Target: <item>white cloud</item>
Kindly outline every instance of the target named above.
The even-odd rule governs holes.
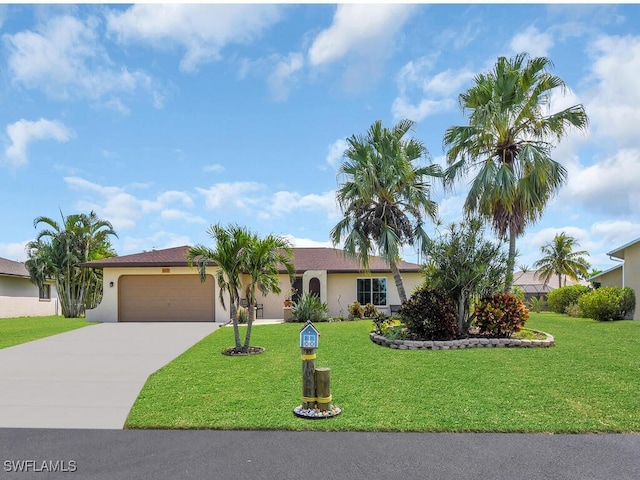
[[[27,153],[29,144],[35,141],[47,140],[51,139],[63,143],[69,141],[75,134],[62,123],[58,121],[44,119],[42,118],[36,121],[20,120],[6,127],[6,132],[10,140],[10,144],[5,151],[5,158],[3,163],[16,167],[26,165],[28,161]]]
[[[170,48],[177,44],[184,49],[185,53],[180,63],[181,70],[188,72],[196,71],[199,65],[219,60],[221,56],[221,50],[229,44],[247,44],[257,39],[268,28],[280,19],[280,7],[276,5],[258,4],[209,5],[203,4],[137,4],[122,12],[111,11],[108,15],[108,27],[122,42],[133,42],[142,41],[159,48]]]
[[[406,118],[418,122],[431,115],[455,109],[457,105],[456,101],[457,95],[464,85],[473,78],[474,73],[465,68],[458,70],[447,69],[434,75],[430,73],[433,68],[433,60],[429,57],[422,57],[416,60],[406,63],[397,74],[398,95],[392,105],[392,112],[395,120]]]
[[[515,35],[511,41],[510,46],[513,53],[517,54],[523,52],[527,52],[533,57],[547,57],[549,51],[554,45],[554,41],[551,35],[547,32],[540,32],[535,26],[529,26],[526,30]]]
[[[308,52],[310,63],[314,66],[328,64],[340,59],[353,52],[362,55],[386,56],[389,49],[393,44],[392,39],[408,19],[414,7],[413,5],[383,4],[368,5],[362,4],[342,4],[337,6],[332,25],[318,34]]]
[[[614,265],[606,253],[640,237],[640,223],[635,223],[628,221],[608,221],[604,222],[596,222],[585,228],[573,225],[551,228],[544,228],[538,231],[527,233],[517,241],[517,250],[523,254],[518,258],[518,264],[525,264],[532,267],[533,263],[541,257],[540,247],[552,241],[555,235],[563,232],[576,239],[579,244],[574,250],[585,250],[590,254],[585,257],[592,267],[603,269]]]
[[[264,186],[256,182],[235,182],[231,183],[221,183],[215,184],[207,189],[196,187],[196,191],[205,197],[205,204],[208,209],[217,209],[224,206],[232,206],[237,208],[246,209],[257,202],[252,195],[264,189]]]
[[[423,99],[417,104],[413,104],[405,98],[397,97],[392,104],[392,113],[395,121],[406,118],[418,122],[429,116],[442,112],[451,110],[455,105],[454,99],[445,99],[437,100]]]
[[[282,236],[289,241],[294,247],[299,248],[309,248],[318,247],[333,248],[333,244],[329,241],[318,241],[307,238],[301,237],[297,237],[291,234],[286,234]]]
[[[92,210],[96,212],[98,216],[111,222],[116,230],[125,230],[135,228],[142,216],[158,212],[161,219],[175,220],[180,218],[188,222],[202,222],[200,218],[183,212],[179,215],[167,207],[177,203],[187,207],[193,205],[193,201],[187,193],[172,190],[161,193],[154,200],[140,199],[129,193],[123,187],[109,186],[103,186],[78,177],[65,177],[64,180],[70,188],[91,194],[78,202],[77,207],[83,211]]]
[[[302,54],[298,53],[290,53],[288,56],[278,62],[274,70],[268,77],[268,84],[273,97],[279,101],[283,101],[287,99],[289,94],[290,85],[297,80],[296,75],[304,66],[304,58]]]
[[[22,242],[0,243],[0,257],[15,261],[25,261],[27,258],[25,247],[30,240],[27,240]]]
[[[640,36],[600,36],[591,46],[590,50],[593,59],[591,80],[595,82],[593,90],[587,93],[589,100],[585,106],[592,123],[598,132],[616,140],[625,146],[633,146],[640,148],[638,141],[637,127],[640,123],[640,88],[638,88],[638,73],[640,69]]]
[[[123,93],[133,93],[139,89],[152,90],[153,82],[149,76],[140,71],[130,71],[125,67],[118,68],[109,57],[106,51],[99,41],[98,34],[100,23],[96,17],[89,17],[84,21],[69,15],[52,17],[47,23],[37,27],[35,31],[27,30],[12,35],[6,34],[2,38],[9,51],[8,65],[13,81],[29,88],[38,88],[54,98],[63,99],[78,97],[99,101],[105,106],[127,114],[128,109],[116,94]],[[157,92],[153,92],[156,103],[161,95]]]
[[[637,187],[640,183],[640,150],[634,149],[623,149],[616,152],[610,157],[602,160],[588,167],[575,171],[569,176],[567,194],[574,202],[578,202],[584,207],[596,211],[618,216],[622,214],[636,214],[640,212],[640,192]]]
[[[213,164],[202,167],[204,172],[209,172],[220,173],[225,171],[225,167],[219,164]]]
[[[203,218],[178,209],[166,209],[161,211],[161,218],[167,220],[181,220],[188,223],[196,223],[205,224],[208,222]]]
[[[334,219],[339,217],[339,212],[335,197],[335,191],[329,191],[322,194],[312,194],[302,195],[296,192],[280,191],[274,194],[271,200],[271,204],[268,213],[278,216],[300,210],[307,211],[320,211],[326,212],[328,219]]]
[[[328,147],[328,153],[326,157],[326,162],[333,168],[338,168],[343,158],[344,153],[348,147],[348,142],[344,139],[339,139],[334,142]]]
[[[133,237],[126,237],[120,242],[122,245],[122,251],[117,251],[121,255],[133,254],[145,251],[158,250],[186,245],[192,245],[190,237],[185,235],[181,235],[165,231],[159,231],[150,236],[137,238]]]

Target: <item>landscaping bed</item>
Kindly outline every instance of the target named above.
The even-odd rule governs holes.
[[[550,347],[555,345],[555,340],[553,336],[544,332],[532,331],[536,334],[545,338],[543,339],[521,339],[516,337],[510,338],[491,338],[479,336],[443,341],[423,341],[411,340],[389,339],[374,332],[369,333],[370,340],[379,345],[394,349],[407,350],[443,350],[473,348],[501,348],[510,347],[515,348]]]

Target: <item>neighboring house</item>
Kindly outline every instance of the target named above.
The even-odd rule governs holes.
[[[525,301],[529,301],[533,297],[534,297],[544,300],[549,292],[562,286],[569,285],[582,284],[587,285],[587,283],[582,281],[576,282],[571,279],[571,278],[563,276],[562,279],[562,285],[559,285],[557,275],[552,275],[546,283],[539,275],[538,269],[525,272],[521,271],[514,272],[514,280],[513,285],[521,287],[524,291],[525,297]]]
[[[183,246],[88,262],[88,266],[103,269],[103,300],[97,308],[86,312],[87,321],[114,322],[139,321],[209,321],[226,322],[229,318],[229,295],[224,295],[227,311],[223,308],[218,295],[219,290],[215,278],[216,268],[213,264],[208,271],[206,283],[201,282],[195,267],[190,267],[186,259],[187,246]],[[372,301],[382,311],[389,313],[392,307],[400,304],[393,277],[386,263],[377,257],[370,258],[370,271],[365,274],[353,259],[345,258],[341,250],[326,248],[293,248],[296,274],[294,287],[300,294],[309,291],[318,294],[321,300],[329,305],[329,316],[348,316],[348,304],[356,300],[364,304]],[[290,292],[289,278],[284,269],[280,275],[281,294],[262,297],[258,292],[258,303],[262,304],[262,318],[284,319],[283,303]],[[419,265],[402,261],[399,266],[408,296],[422,283],[423,278]]]
[[[30,281],[30,276],[24,264],[0,257],[0,318],[8,318],[26,316],[42,316],[59,315],[59,310],[57,293],[53,282],[47,282],[41,290]]]
[[[609,252],[606,254],[613,260],[617,259],[620,263],[588,279],[595,286],[610,286],[629,287],[633,289],[635,293],[637,302],[640,301],[639,295],[640,289],[640,238],[635,240]],[[634,314],[633,320],[640,320],[640,309],[636,308]]]

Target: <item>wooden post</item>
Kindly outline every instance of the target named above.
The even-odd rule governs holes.
[[[331,401],[330,384],[330,368],[317,368],[315,371],[316,397],[319,410],[324,412],[329,410]]]
[[[302,404],[303,408],[315,408],[316,399],[315,368],[316,348],[302,348]]]

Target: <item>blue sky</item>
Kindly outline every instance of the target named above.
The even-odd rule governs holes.
[[[498,56],[523,52],[552,59],[555,73],[565,80],[570,90],[552,97],[554,109],[582,103],[591,121],[587,132],[570,134],[553,152],[570,173],[567,183],[549,205],[543,218],[518,240],[519,265],[531,265],[540,255],[540,247],[561,230],[577,238],[596,268],[613,266],[605,253],[640,236],[640,80],[640,5],[461,5],[265,4],[243,5],[0,5],[1,53],[0,144],[0,256],[24,261],[24,245],[36,235],[32,220],[41,215],[53,217],[92,210],[113,224],[119,236],[113,244],[120,255],[187,244],[211,244],[206,232],[210,223],[240,223],[260,232],[287,235],[296,246],[329,246],[329,232],[340,218],[335,202],[336,176],[347,136],[362,134],[379,118],[388,126],[405,117],[417,122],[412,136],[424,141],[434,162],[443,163],[442,137],[447,126],[466,124],[456,97],[471,85],[475,74],[491,69]],[[443,223],[460,220],[468,183],[464,180],[450,193],[435,185],[431,197],[438,202]],[[416,260],[412,251],[406,251],[406,260]]]

